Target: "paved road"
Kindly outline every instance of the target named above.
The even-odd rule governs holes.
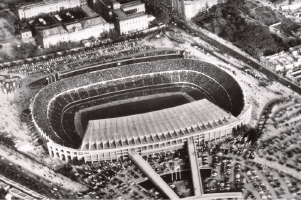
[[[253,68],[261,72],[266,75],[266,76],[272,80],[277,81],[282,84],[286,86],[291,88],[294,91],[300,94],[301,94],[301,88],[297,85],[281,77],[276,74],[271,70],[258,63],[252,59],[248,57],[247,57],[242,53],[228,46],[205,34],[201,31],[193,27],[187,23],[178,21],[179,27],[183,29],[189,29],[197,33],[197,36],[201,38],[203,40],[221,50],[241,60],[246,63]]]
[[[189,138],[188,139],[188,152],[191,169],[192,175],[192,179],[194,188],[194,192],[195,196],[201,196],[203,193],[202,185],[202,181],[200,173],[199,166],[195,144],[193,137]]]

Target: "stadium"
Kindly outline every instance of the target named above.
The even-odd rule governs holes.
[[[221,139],[231,137],[233,129],[249,122],[251,118],[251,105],[246,104],[244,94],[242,89],[233,76],[213,64],[199,60],[184,58],[173,58],[150,61],[124,65],[119,63],[113,67],[81,74],[63,79],[46,86],[36,95],[31,105],[32,117],[36,128],[47,144],[50,155],[66,161],[75,159],[82,160],[86,162],[117,159],[126,156],[129,150],[134,150],[142,154],[168,150],[182,147],[188,138],[192,137],[197,141],[205,141]],[[149,109],[138,110],[146,99],[154,99],[159,105]],[[120,110],[125,109],[121,105],[130,108],[127,114],[120,114]],[[176,98],[180,97],[180,100],[164,101],[171,97]]]

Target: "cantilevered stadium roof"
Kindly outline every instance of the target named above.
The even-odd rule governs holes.
[[[81,150],[94,150],[109,149],[127,146],[133,146],[141,144],[146,144],[169,140],[182,137],[186,135],[208,130],[229,124],[238,120],[238,119],[206,99],[201,100],[179,106],[158,111],[151,112],[123,117],[114,118],[89,121],[85,135],[81,146]]]

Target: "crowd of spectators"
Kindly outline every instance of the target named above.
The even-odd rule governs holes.
[[[161,60],[122,66],[84,74],[75,77],[67,78],[52,84],[46,87],[39,93],[34,101],[33,114],[35,120],[41,128],[49,137],[57,142],[68,141],[76,140],[66,133],[62,134],[57,131],[53,130],[53,127],[61,126],[61,120],[62,112],[67,105],[76,101],[81,101],[87,97],[95,97],[112,93],[125,89],[131,89],[148,86],[154,86],[162,84],[170,84],[185,83],[194,85],[204,92],[215,103],[219,106],[230,112],[235,116],[239,115],[244,106],[243,97],[243,93],[237,82],[229,74],[217,67],[209,63],[197,60],[183,59],[173,59],[169,60]],[[59,95],[64,95],[57,98],[49,104],[52,98]],[[118,79],[119,84],[115,84],[114,79]]]

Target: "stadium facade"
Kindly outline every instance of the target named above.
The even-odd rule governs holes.
[[[144,154],[173,149],[181,148],[189,138],[193,137],[197,141],[208,141],[221,139],[232,136],[233,130],[251,121],[251,105],[246,104],[243,91],[233,76],[214,65],[199,60],[187,59],[170,59],[153,61],[116,67],[88,73],[64,79],[47,86],[38,93],[31,105],[33,121],[38,131],[47,143],[50,155],[65,160],[82,159],[86,162],[117,159],[127,155],[128,151],[133,149],[137,152]],[[68,126],[64,125],[66,121],[66,115],[74,118],[71,107],[78,105],[78,110],[95,104],[95,100],[99,105],[125,99],[159,93],[167,90],[174,91],[186,91],[187,88],[192,88],[204,97],[183,105],[147,113],[115,118],[89,121],[85,134],[81,135],[77,133]],[[75,109],[73,113],[79,111]],[[94,104],[91,104],[93,98]]]

